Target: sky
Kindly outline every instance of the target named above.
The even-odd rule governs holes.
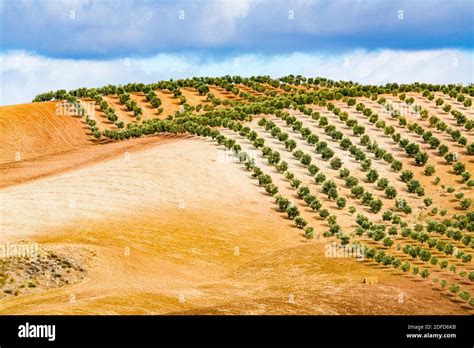
[[[149,83],[164,79],[203,76],[242,75],[268,75],[275,77],[291,74],[300,74],[310,77],[320,76],[338,80],[349,80],[380,85],[389,82],[473,83],[474,76],[474,1],[466,0],[264,0],[181,0],[174,1],[127,0],[0,0],[0,105],[29,102],[39,93],[50,90],[140,82]]]

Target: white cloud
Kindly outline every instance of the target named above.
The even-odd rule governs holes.
[[[108,84],[122,84],[130,82],[141,82],[148,83],[171,78],[184,78],[196,76],[221,76],[226,74],[247,76],[256,75],[268,75],[275,77],[291,74],[300,74],[313,77],[319,76],[337,80],[350,80],[363,83],[382,84],[389,82],[407,83],[415,81],[437,83],[473,83],[473,51],[446,50],[405,51],[383,50],[374,52],[354,51],[339,55],[326,55],[314,53],[302,53],[267,55],[248,54],[238,57],[208,58],[194,54],[159,54],[149,58],[130,58],[128,66],[126,59],[102,60],[82,60],[49,58],[22,51],[17,51],[0,54],[0,69],[1,76],[0,105],[30,102],[36,94],[51,90],[84,87],[97,87]]]

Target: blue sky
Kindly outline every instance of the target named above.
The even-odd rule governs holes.
[[[366,0],[285,1],[279,0],[222,0],[214,1],[196,0],[174,1],[124,0],[66,1],[50,0],[34,1],[2,0],[2,25],[5,29],[0,50],[25,49],[46,56],[65,58],[115,58],[123,56],[147,56],[162,52],[203,51],[216,55],[255,52],[271,54],[298,51],[340,51],[354,49],[420,49],[449,48],[472,49],[474,42],[473,2],[469,0],[424,0],[412,1]]]
[[[473,82],[474,23],[474,0],[327,0],[323,1],[303,0],[183,0],[179,1],[37,0],[0,0],[1,33],[0,52],[2,87],[0,104],[28,101],[36,94],[45,90],[137,81],[150,82],[162,79],[188,77],[198,74],[219,75],[228,73],[281,75],[292,72],[318,75],[338,79],[354,79],[365,83],[410,82],[414,79],[429,82]]]

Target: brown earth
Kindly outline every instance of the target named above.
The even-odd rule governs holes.
[[[88,126],[79,119],[54,117],[54,102],[0,108],[0,115],[17,115],[17,128],[5,124],[7,142],[1,141],[0,190],[0,243],[14,243],[28,238],[48,248],[67,247],[76,250],[83,248],[98,255],[94,266],[87,270],[87,278],[77,283],[23,294],[5,296],[0,301],[0,314],[355,314],[467,314],[473,312],[462,301],[428,281],[417,280],[393,270],[351,258],[331,258],[324,254],[330,242],[322,238],[306,241],[292,222],[276,211],[273,199],[260,188],[245,170],[212,141],[194,137],[146,137],[128,141],[94,144],[86,134]],[[20,146],[26,156],[14,163],[11,158]],[[363,284],[365,277],[376,277],[377,284]],[[326,227],[324,222],[313,223],[317,233]],[[10,140],[26,138],[13,147]],[[32,126],[34,112],[40,128]],[[58,124],[51,129],[46,125],[51,123]]]
[[[57,114],[55,101],[54,102],[38,103],[5,106],[0,107],[0,128],[2,132],[0,144],[0,163],[8,163],[35,158],[88,145],[92,143],[92,139],[87,133],[89,127],[81,117],[63,116]]]

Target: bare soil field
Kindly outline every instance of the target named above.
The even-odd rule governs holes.
[[[473,207],[460,208],[461,200],[474,200],[472,189],[438,151],[388,113],[382,104],[368,96],[355,98],[403,137],[428,155],[426,166],[431,165],[437,170],[432,176],[391,136],[345,99],[331,101],[340,114],[323,104],[306,102],[307,109],[283,108],[283,114],[262,111],[262,107],[211,84],[208,89],[217,99],[237,101],[238,105],[256,107],[252,120],[240,118],[241,128],[236,131],[234,121],[212,125],[225,140],[193,135],[169,125],[186,125],[186,112],[162,121],[180,109],[180,101],[167,89],[154,90],[164,111],[159,115],[142,92],[130,92],[130,97],[143,112],[138,121],[114,93],[102,97],[125,124],[121,131],[95,106],[97,125],[84,118],[58,115],[55,101],[0,107],[0,246],[31,243],[39,248],[38,258],[0,259],[0,314],[372,314],[474,314],[473,306],[459,295],[459,288],[473,294],[471,253],[473,247],[470,227],[460,229],[460,238],[454,237],[454,215],[472,213]],[[423,194],[411,192],[398,171],[372,150],[340,116],[342,111],[364,128],[364,134],[379,147],[388,151],[423,188]],[[416,114],[401,115],[425,128],[455,152],[464,172],[474,173],[474,163],[469,149]],[[376,250],[383,256],[362,259],[330,254],[343,236]],[[420,105],[471,139],[473,134],[461,128],[451,116],[418,93],[406,93]],[[394,197],[389,197],[378,180],[369,180],[369,168],[390,185],[412,210],[403,214]],[[181,88],[181,103],[188,106],[211,105],[198,91],[194,88]],[[292,85],[294,92],[272,87],[284,99],[320,90],[321,86]],[[268,173],[279,194],[288,199],[288,209],[279,210],[269,186],[258,182]],[[369,196],[369,204],[363,202],[348,185],[340,169],[345,169]],[[419,238],[431,219],[436,223],[452,218],[444,231],[429,231],[426,241]],[[370,161],[366,170],[350,150],[339,143],[344,137]],[[361,230],[360,213],[374,226],[385,226],[385,235],[377,240],[374,230]],[[243,151],[252,155],[254,168],[248,171],[235,155]],[[404,105],[398,97],[385,93],[386,103],[398,108]],[[193,114],[203,124],[213,117],[202,111]],[[295,222],[300,219],[315,229],[311,235]],[[240,84],[235,85],[254,96],[266,95]],[[93,139],[94,129],[111,131],[117,138],[99,132],[99,139]],[[282,170],[269,158],[276,153],[286,169]],[[333,185],[336,198],[345,198],[343,203],[328,194],[327,185]],[[383,208],[376,211],[370,203],[378,199]],[[298,209],[298,218],[289,218],[290,208]],[[387,213],[399,216],[399,221],[385,219]],[[420,229],[408,234],[403,234],[404,228]],[[310,205],[315,199],[322,204],[316,209]],[[324,158],[324,149],[331,149],[331,157]],[[336,224],[339,232],[326,235]],[[251,175],[256,165],[263,173]],[[82,106],[92,99],[78,98]],[[328,126],[340,132],[338,140]],[[410,265],[412,271],[403,270],[402,263]],[[214,109],[228,112],[232,106]],[[170,128],[156,133],[157,126]],[[129,135],[143,130],[139,137]],[[401,263],[392,267],[394,259]],[[309,204],[305,199],[314,196]]]
[[[35,158],[88,145],[92,142],[92,138],[86,134],[87,126],[82,117],[61,116],[56,114],[56,102],[43,103],[25,104],[0,107],[0,127],[2,131],[2,139],[0,143],[0,163],[7,163]]]
[[[85,248],[98,254],[97,265],[88,270],[88,279],[81,283],[0,299],[0,312],[10,314],[92,314],[212,313],[235,314],[288,314],[458,313],[463,312],[448,297],[432,292],[422,284],[348,259],[328,258],[324,256],[325,241],[305,242],[295,230],[280,219],[277,212],[271,209],[271,198],[253,187],[245,172],[234,163],[221,163],[219,150],[211,143],[195,139],[184,139],[180,141],[156,145],[141,151],[131,152],[129,158],[123,157],[103,161],[73,171],[2,189],[1,199],[10,203],[2,206],[2,241],[28,238],[42,245],[51,246],[58,244]],[[363,284],[363,279],[369,276],[378,277],[378,285]],[[397,302],[400,294],[406,297],[403,304]],[[438,307],[430,306],[431,301],[444,304]]]
[[[182,88],[181,91],[190,105],[193,106],[199,105],[199,104],[203,106],[207,104],[210,104],[210,102],[206,101],[206,96],[204,95],[200,95],[198,91],[194,89],[187,87],[186,88]]]
[[[155,92],[156,94],[160,99],[162,103],[161,107],[163,108],[163,111],[161,115],[161,118],[165,118],[169,115],[171,115],[175,113],[175,112],[179,110],[179,100],[176,98],[174,98],[171,92],[166,90],[156,90]]]

